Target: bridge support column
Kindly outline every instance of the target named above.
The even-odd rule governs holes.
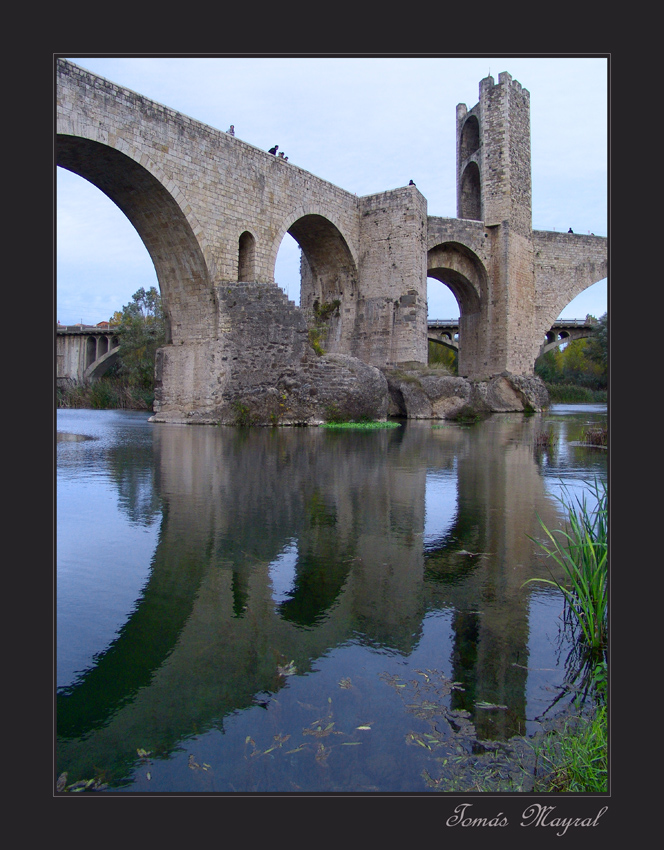
[[[360,294],[356,308],[355,330],[351,355],[378,367],[412,361],[427,363],[427,201],[413,185],[361,199],[360,237],[361,241]]]
[[[487,227],[491,244],[489,271],[489,297],[482,306],[480,335],[484,338],[484,343],[479,349],[482,359],[468,364],[467,377],[475,379],[481,379],[504,372],[526,375],[532,375],[536,355],[532,350],[535,303],[535,282],[532,258],[532,243],[529,237],[514,231],[506,221],[499,225]]]

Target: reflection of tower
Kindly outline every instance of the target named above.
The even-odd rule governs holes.
[[[531,341],[535,303],[535,280],[532,251],[531,160],[530,137],[530,95],[508,72],[502,72],[496,85],[491,75],[481,81],[479,103],[469,110],[464,103],[457,106],[457,214],[459,218],[483,222],[490,255],[488,270],[492,303],[483,305],[484,322],[495,331],[491,348],[492,362],[486,364],[488,374],[505,370],[518,374],[529,374],[532,369]]]

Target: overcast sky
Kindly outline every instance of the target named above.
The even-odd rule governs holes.
[[[607,59],[603,57],[509,57],[252,57],[66,57],[83,68],[224,132],[233,123],[237,137],[266,150],[277,143],[292,163],[359,196],[395,189],[413,180],[427,200],[429,215],[456,218],[455,161],[456,105],[464,102],[470,110],[479,100],[479,80],[507,71],[530,92],[533,228],[607,236]],[[63,324],[96,324],[123,307],[140,287],[158,286],[152,261],[132,225],[107,197],[79,176],[57,168],[57,319]],[[299,300],[299,247],[287,234],[277,260],[275,280],[297,304]],[[605,280],[587,290],[562,311],[563,317],[601,316],[607,309],[607,288]],[[442,283],[428,281],[429,318],[458,318],[457,302]]]

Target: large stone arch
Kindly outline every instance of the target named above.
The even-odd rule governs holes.
[[[473,374],[477,363],[481,362],[485,355],[485,348],[490,342],[481,334],[482,318],[487,310],[488,275],[485,266],[477,255],[466,246],[457,242],[449,241],[429,248],[427,262],[427,276],[436,279],[448,286],[454,295],[459,305],[460,314],[459,323],[459,356],[458,375],[463,376]]]
[[[186,207],[155,174],[159,170],[143,156],[140,163],[130,155],[96,140],[80,136],[59,134],[56,141],[57,164],[89,181],[107,195],[125,214],[140,236],[154,264],[161,292],[167,324],[167,342],[175,343],[206,338],[214,327],[215,301],[210,280],[211,275],[201,242],[195,230],[201,230],[185,211]]]

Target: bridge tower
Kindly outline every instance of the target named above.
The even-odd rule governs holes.
[[[487,273],[489,284],[487,294],[478,293],[483,300],[480,306],[482,328],[492,328],[491,345],[478,347],[478,361],[469,365],[471,374],[475,377],[508,371],[517,374],[530,374],[533,368],[532,339],[535,303],[535,279],[532,250],[531,158],[530,135],[530,95],[508,72],[502,72],[497,85],[491,76],[484,78],[479,85],[479,102],[469,111],[464,103],[457,105],[457,214],[459,219],[483,222],[485,229]]]

